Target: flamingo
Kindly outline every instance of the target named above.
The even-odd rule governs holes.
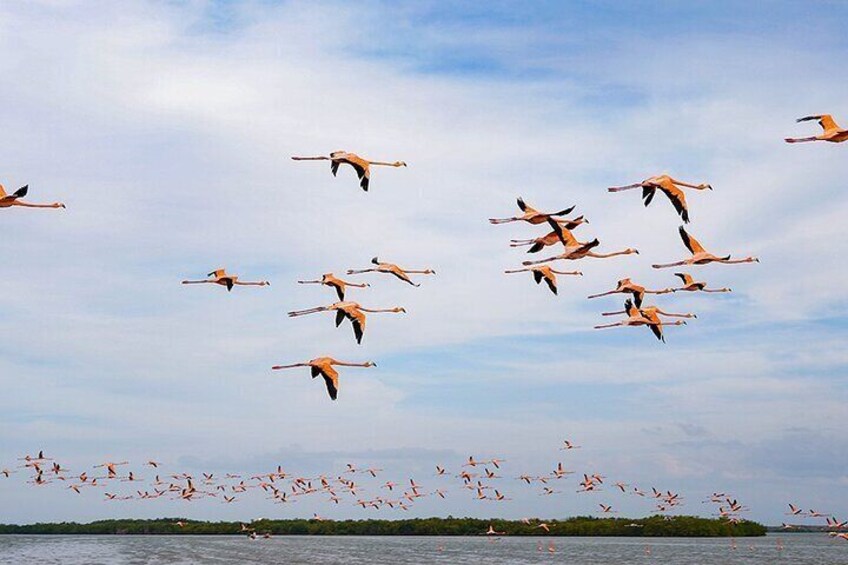
[[[549,219],[549,223],[557,233],[564,248],[564,252],[558,255],[535,261],[524,261],[521,263],[525,266],[540,264],[556,260],[575,260],[587,257],[598,258],[608,258],[620,255],[639,254],[638,250],[631,248],[627,248],[623,250],[609,253],[596,253],[591,250],[601,244],[597,238],[589,242],[583,243],[578,241],[568,233],[557,223]]]
[[[421,285],[414,282],[409,278],[408,274],[422,274],[426,275],[435,274],[435,271],[431,269],[415,270],[404,269],[395,264],[382,262],[377,257],[373,257],[370,262],[377,267],[357,270],[351,269],[347,270],[348,275],[373,272],[388,273],[409,284],[417,287]]]
[[[695,281],[691,275],[687,273],[673,273],[682,280],[683,286],[671,289],[673,292],[682,291],[716,293],[720,293],[733,292],[730,288],[725,287],[716,289],[708,289],[705,282]]]
[[[304,160],[327,160],[331,162],[331,171],[334,177],[336,177],[340,164],[349,164],[356,172],[360,182],[360,186],[364,191],[368,191],[370,182],[370,167],[373,165],[395,167],[407,167],[406,163],[402,161],[388,162],[368,160],[355,154],[339,150],[330,153],[329,156],[319,156],[307,157],[293,156],[292,159],[297,161]]]
[[[180,284],[216,284],[227,287],[228,293],[235,286],[270,286],[270,282],[266,281],[252,282],[243,282],[238,280],[238,276],[228,274],[225,269],[221,268],[206,275],[211,278],[203,280],[185,280]]]
[[[697,318],[697,314],[687,313],[668,313],[655,306],[639,307],[639,311],[644,318],[648,320],[648,324],[649,328],[659,340],[665,342],[662,329],[662,325],[685,325],[687,322],[676,322],[672,323],[664,322],[660,319],[659,315],[663,315],[668,317],[689,318]],[[628,312],[624,311],[610,312],[602,313],[602,315],[607,316],[623,314]]]
[[[545,222],[556,216],[563,216],[569,214],[576,206],[572,206],[566,209],[554,212],[544,213],[537,210],[526,204],[522,198],[518,196],[517,201],[518,206],[524,215],[498,219],[489,219],[490,224],[500,224],[520,221],[524,221],[534,225],[540,224]]]
[[[642,197],[646,207],[650,204],[655,195],[658,190],[664,193],[668,198],[684,222],[689,223],[688,203],[687,205],[684,191],[679,187],[684,187],[699,190],[712,190],[712,186],[706,183],[696,184],[688,183],[674,179],[668,175],[659,175],[647,179],[639,183],[624,186],[607,188],[609,192],[618,192],[638,188],[642,188]]]
[[[658,290],[648,290],[644,287],[635,283],[630,278],[626,278],[618,281],[615,289],[602,293],[591,295],[586,298],[592,299],[619,293],[628,293],[633,295],[634,302],[637,307],[641,307],[642,302],[645,294],[665,294],[674,291],[670,288]]]
[[[672,263],[651,265],[656,269],[672,267],[684,265],[702,265],[712,263],[719,263],[730,264],[759,262],[759,259],[754,257],[733,260],[730,255],[719,257],[708,252],[704,248],[695,238],[688,234],[683,226],[679,226],[679,232],[685,246],[690,252],[692,256],[686,259]]]
[[[816,115],[804,117],[796,120],[797,123],[816,120],[824,131],[820,135],[803,138],[785,138],[786,143],[793,143],[819,141],[825,141],[839,143],[848,140],[848,130],[840,128],[830,114]]]
[[[554,230],[544,236],[532,239],[516,240],[517,239],[510,240],[510,247],[531,246],[526,253],[535,253],[542,250],[543,248],[561,242],[558,233]],[[569,234],[574,229],[583,223],[589,223],[582,215],[572,220],[556,220],[559,225]]]
[[[345,296],[345,290],[347,286],[361,288],[370,287],[370,284],[366,283],[352,283],[335,277],[333,273],[325,273],[320,280],[312,280],[296,281],[300,284],[319,284],[331,287],[335,289],[339,299],[343,301]]]
[[[504,273],[510,274],[524,272],[532,272],[536,284],[540,284],[544,280],[553,294],[558,295],[556,274],[580,276],[584,274],[579,271],[562,271],[556,270],[549,266],[544,265],[542,266],[535,266],[526,268],[510,270],[505,270]]]
[[[288,313],[288,317],[296,317],[313,313],[328,311],[336,311],[336,326],[338,327],[346,317],[351,322],[357,342],[360,343],[364,334],[366,321],[365,312],[374,313],[406,313],[405,309],[401,307],[388,308],[384,309],[371,309],[363,307],[355,302],[345,301],[347,302],[337,302],[330,305],[317,307],[300,311],[293,311]]]
[[[0,185],[0,208],[9,208],[15,206],[33,208],[66,208],[65,204],[57,202],[49,204],[33,204],[21,201],[27,194],[29,189],[27,184],[10,195],[6,193],[5,189],[1,183]]]
[[[633,303],[631,299],[627,299],[625,303],[625,308],[623,313],[626,313],[628,317],[621,321],[609,324],[595,326],[594,329],[600,329],[616,327],[647,325],[652,326],[673,325],[686,325],[685,321],[680,320],[673,322],[664,322],[649,318],[644,311],[636,307]],[[664,341],[661,330],[657,336],[657,331],[652,330],[660,341]],[[610,315],[621,313],[620,311],[615,313],[607,313]]]

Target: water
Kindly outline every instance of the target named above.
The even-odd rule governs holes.
[[[481,537],[363,537],[290,536],[255,540],[237,536],[0,536],[0,564],[25,564],[102,565],[121,564],[362,564],[383,563],[392,565],[430,563],[468,564],[495,563],[523,564],[556,562],[573,564],[616,565],[624,563],[700,565],[723,564],[768,564],[775,563],[820,565],[848,563],[848,541],[830,538],[823,534],[787,534],[737,540],[735,550],[730,539],[636,538],[564,538],[546,537],[489,539]],[[547,552],[550,541],[555,546],[555,553]],[[784,549],[778,551],[778,540],[782,541]]]

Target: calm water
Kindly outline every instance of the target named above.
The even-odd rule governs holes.
[[[696,539],[664,538],[648,540],[617,538],[505,538],[494,540],[482,538],[386,537],[309,537],[293,536],[251,541],[243,537],[159,536],[0,536],[0,563],[37,565],[50,563],[75,565],[114,564],[228,564],[255,563],[259,564],[330,563],[348,564],[491,563],[528,563],[613,564],[632,563],[708,565],[713,564],[759,564],[782,563],[800,565],[848,564],[848,542],[821,534],[789,534],[738,540],[735,551],[729,539]],[[548,553],[548,542],[553,542],[556,552]],[[782,540],[785,549],[778,551],[778,539]],[[650,546],[650,555],[646,555],[646,546]]]

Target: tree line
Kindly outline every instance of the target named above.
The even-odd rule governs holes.
[[[548,531],[543,530],[535,520],[529,522],[494,519],[456,518],[450,516],[446,518],[421,518],[402,520],[314,520],[300,519],[278,520],[258,520],[244,525],[258,534],[297,535],[446,536],[468,536],[483,535],[491,525],[495,531],[512,536],[552,535],[557,536],[691,537],[741,537],[766,535],[766,526],[751,521],[731,522],[725,519],[715,519],[690,516],[654,516],[637,519],[581,516],[560,520],[546,520]],[[71,522],[18,525],[0,525],[0,534],[177,535],[223,535],[246,534],[241,522],[216,522],[198,521],[181,518],[163,518],[150,520],[124,519],[94,521],[86,524]]]

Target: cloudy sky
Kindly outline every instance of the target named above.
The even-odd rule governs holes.
[[[435,488],[434,463],[456,472],[466,456],[506,458],[503,475],[546,474],[557,464],[641,486],[680,490],[688,497],[683,512],[708,514],[699,501],[711,491],[728,490],[751,507],[750,518],[779,524],[787,501],[842,515],[848,502],[845,375],[848,367],[845,278],[848,147],[825,144],[787,145],[782,138],[817,133],[816,123],[794,124],[799,116],[827,112],[848,123],[848,79],[840,70],[848,56],[843,3],[691,3],[518,2],[85,2],[49,0],[0,4],[0,182],[10,190],[29,183],[31,201],[65,201],[68,210],[0,210],[0,468],[42,448],[77,472],[104,460],[163,460],[168,471],[260,472],[281,465],[292,473],[339,473],[347,462],[385,468],[383,479],[415,479]],[[710,182],[716,191],[690,193],[691,232],[715,252],[760,256],[761,264],[697,267],[696,276],[733,294],[660,296],[662,307],[700,315],[685,328],[670,328],[664,345],[642,328],[593,332],[601,311],[620,308],[621,298],[585,299],[626,276],[655,289],[677,281],[649,264],[683,258],[676,213],[663,197],[644,209],[636,192],[611,195],[604,189],[664,172],[691,182]],[[213,501],[106,504],[97,493],[26,487],[22,472],[0,482],[3,523],[174,515],[213,519],[325,515],[338,518],[374,516],[351,505],[330,508],[318,499],[279,507],[257,495],[226,506]],[[503,275],[526,257],[507,242],[545,232],[527,225],[490,226],[485,218],[513,215],[516,195],[545,210],[574,206],[592,222],[575,232],[581,239],[600,238],[604,250],[635,246],[642,254],[574,265],[586,276],[562,280],[558,298],[523,275]],[[326,314],[288,320],[286,311],[334,302],[332,291],[294,281],[366,265],[373,255],[411,267],[432,267],[438,272],[415,289],[386,276],[365,276],[373,287],[350,295],[368,307],[405,306],[408,315],[374,315],[361,347]],[[513,479],[501,479],[510,503],[478,503],[449,480],[449,500],[416,504],[411,515],[562,516],[592,512],[604,501],[631,516],[648,514],[652,505],[635,497],[575,495],[572,480],[557,497],[542,497]],[[351,169],[332,177],[325,163],[293,163],[289,156],[338,150],[409,163],[408,169],[376,169],[369,194],[360,191]],[[375,360],[378,368],[344,370],[339,398],[334,404],[307,372],[271,373],[270,366],[324,355],[352,361]],[[220,266],[249,279],[271,279],[271,288],[182,287],[179,283]],[[556,449],[566,437],[584,446],[568,455]]]

